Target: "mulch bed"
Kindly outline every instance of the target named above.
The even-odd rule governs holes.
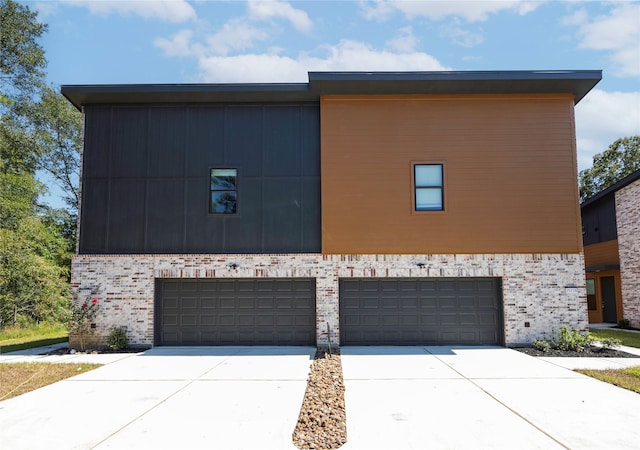
[[[125,353],[139,353],[149,349],[147,348],[130,348],[118,350],[114,350],[108,347],[83,351],[78,351],[71,349],[67,347],[63,347],[46,352],[41,355],[56,355],[79,354],[102,354]]]
[[[640,356],[618,350],[595,347],[586,348],[582,351],[569,351],[565,350],[551,349],[545,352],[536,349],[532,347],[522,347],[513,349],[531,356],[548,357],[598,357],[613,358],[611,357],[620,358],[639,358]]]

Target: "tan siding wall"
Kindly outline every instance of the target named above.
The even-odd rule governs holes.
[[[464,96],[323,97],[321,106],[323,253],[470,253],[579,252],[581,248],[579,226],[573,99],[570,95]],[[411,162],[443,162],[445,166],[445,212],[413,212],[411,170]]]
[[[584,247],[585,262],[585,266],[589,267],[605,265],[615,265],[620,264],[618,245],[618,240],[613,240],[590,245]]]

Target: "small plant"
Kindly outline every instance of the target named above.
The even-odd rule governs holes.
[[[115,351],[127,349],[129,345],[128,339],[126,334],[127,328],[124,326],[120,327],[113,327],[107,339],[107,343],[110,348]]]
[[[620,347],[621,343],[621,340],[616,338],[607,338],[603,339],[598,340],[601,344],[603,349],[614,349]]]
[[[546,340],[534,339],[533,344],[534,348],[540,351],[544,352],[548,352],[551,348],[551,344],[547,341]]]
[[[565,325],[560,330],[558,340],[552,343],[552,347],[561,350],[578,351],[578,352],[582,351],[592,343],[593,339],[588,332],[583,333],[576,329],[571,329]]]
[[[620,319],[617,323],[619,328],[623,329],[627,329],[630,328],[630,320],[628,319]]]
[[[75,294],[68,310],[61,314],[61,318],[68,324],[69,334],[78,337],[81,352],[86,350],[86,340],[87,336],[94,333],[93,322],[97,314],[99,308],[98,299],[92,296],[96,294],[93,292],[81,302]]]

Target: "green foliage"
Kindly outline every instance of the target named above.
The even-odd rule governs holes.
[[[0,0],[0,7],[0,58],[0,74],[3,79],[3,89],[14,91],[8,87],[12,85],[17,91],[28,91],[44,77],[44,70],[46,66],[45,52],[37,41],[47,29],[47,25],[39,23],[37,19],[37,13],[32,11],[26,6],[19,4],[12,0]],[[14,92],[6,92],[2,94],[9,96]]]
[[[557,338],[550,340],[541,340],[537,339],[533,341],[533,346],[537,349],[544,352],[554,349],[568,351],[582,351],[591,345],[594,339],[589,332],[582,332],[577,329],[571,329],[565,325],[560,330]]]
[[[640,137],[638,135],[619,139],[612,143],[607,150],[594,156],[592,167],[581,171],[579,175],[580,195],[580,200],[584,201],[606,188],[614,184],[621,179],[637,170],[640,170]]]
[[[599,340],[599,341],[604,349],[614,349],[620,347],[622,341],[620,339],[614,338],[607,338]]]
[[[37,22],[37,14],[24,5],[11,0],[0,0],[0,259],[0,329],[9,325],[21,324],[25,325],[60,319],[60,312],[69,302],[70,253],[75,247],[78,155],[81,125],[80,114],[53,89],[44,84],[45,54],[38,41],[48,27]],[[40,206],[37,199],[47,191],[36,179],[36,172],[39,168],[48,171],[67,193],[69,210],[58,210]]]
[[[123,326],[121,327],[116,327],[112,328],[109,335],[107,339],[107,343],[110,348],[115,351],[127,349],[129,345],[129,342],[126,334],[127,328]]]
[[[551,345],[548,341],[544,340],[536,339],[533,342],[533,344],[534,348],[540,351],[545,352],[549,351],[551,349]]]
[[[69,327],[69,334],[78,338],[80,345],[80,351],[86,350],[86,338],[94,332],[92,326],[99,309],[98,299],[94,296],[96,292],[93,292],[84,299],[80,299],[75,296],[69,307],[69,309],[62,314]]]
[[[630,328],[630,320],[628,319],[621,319],[617,322],[619,328],[624,329]]]
[[[48,86],[42,89],[40,101],[35,105],[29,115],[34,127],[33,136],[40,150],[40,167],[49,173],[65,194],[65,201],[71,210],[72,214],[78,209],[79,151],[81,144],[82,116],[60,93]]]
[[[37,323],[55,318],[68,299],[67,268],[56,265],[55,260],[60,257],[59,250],[65,248],[63,238],[52,236],[37,218],[29,218],[22,221],[15,231],[13,230],[0,228],[0,328],[6,325]]]
[[[558,339],[552,342],[552,347],[561,350],[582,351],[592,343],[593,339],[588,332],[583,333],[576,329],[571,329],[565,325],[560,330]]]

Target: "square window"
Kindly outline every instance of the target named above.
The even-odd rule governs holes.
[[[444,195],[443,168],[443,164],[414,164],[414,180],[415,202],[414,206],[416,211],[444,211]]]
[[[209,212],[215,214],[235,214],[237,211],[237,169],[210,169],[210,199]]]

